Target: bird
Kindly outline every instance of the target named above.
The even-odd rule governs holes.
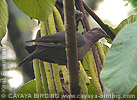
[[[65,35],[65,31],[61,31],[63,32],[58,32],[54,34],[49,35],[38,38],[38,39],[26,41],[26,44],[33,42],[36,44],[30,45],[26,45],[25,48],[29,55],[20,62],[19,65],[20,66],[24,63],[32,61],[34,59],[41,59],[39,60],[45,61],[51,63],[55,63],[59,65],[67,65],[66,49]],[[94,28],[92,29],[91,29],[87,32],[84,34],[82,34],[78,32],[76,32],[77,41],[78,53],[78,60],[82,60],[84,56],[100,38],[106,37],[110,38],[109,37],[101,28]]]

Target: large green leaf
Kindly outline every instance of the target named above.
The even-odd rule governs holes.
[[[137,21],[137,15],[133,15],[129,16],[127,19],[123,20],[114,30],[114,33],[117,34],[125,25],[130,24]]]
[[[137,15],[132,15],[130,16],[126,19],[124,20],[114,29],[111,27],[107,25],[112,32],[116,35],[117,35],[117,34],[125,25],[130,24],[137,21]],[[110,43],[112,43],[112,40],[108,38],[105,39]]]
[[[16,94],[13,95],[12,99],[15,100],[37,100],[37,96],[38,96],[36,93],[36,85],[35,80],[33,80],[27,83],[22,86],[21,87],[16,93]]]
[[[6,33],[6,29],[8,22],[8,7],[6,1],[7,0],[0,0],[0,42],[1,40],[5,35]]]
[[[57,0],[13,0],[15,4],[19,9],[32,18],[39,19],[37,20],[45,21],[48,17],[51,11],[52,11],[52,7],[53,7],[56,1]]]
[[[104,85],[108,88],[112,90],[112,92],[123,95],[126,94],[128,94],[137,84],[137,22],[134,22],[134,23],[126,25],[118,34],[114,40],[112,44],[112,49],[111,47],[106,56],[106,58],[104,63],[104,67],[101,73],[101,78]]]

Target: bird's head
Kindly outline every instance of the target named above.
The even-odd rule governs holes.
[[[89,33],[93,34],[95,36],[100,38],[105,37],[110,38],[110,36],[105,33],[101,28],[94,28],[90,30]]]
[[[91,38],[98,41],[99,39],[105,37],[110,38],[110,36],[105,33],[101,28],[94,28],[90,30],[86,33],[89,37],[88,36],[89,40]]]

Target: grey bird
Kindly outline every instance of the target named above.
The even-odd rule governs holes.
[[[44,61],[51,63],[55,63],[61,65],[67,65],[66,53],[65,48],[66,48],[65,37],[65,33],[64,31],[53,34],[41,37],[37,39],[33,40],[26,41],[26,43],[33,42],[35,42],[36,43],[30,46],[25,46],[25,49],[28,51],[29,55],[23,60],[19,63],[19,66],[26,62],[29,62],[36,58],[41,60]],[[80,34],[79,32],[76,33],[77,37],[78,54],[78,60],[82,60],[84,56],[90,49],[100,38],[105,37],[110,37],[100,28],[93,28],[84,34]]]

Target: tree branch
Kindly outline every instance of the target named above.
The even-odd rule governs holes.
[[[71,94],[75,95],[79,95],[80,94],[79,79],[78,61],[78,51],[77,47],[76,32],[76,24],[75,17],[74,8],[75,0],[64,0],[64,10],[65,14],[64,12],[65,20],[65,28],[66,34],[65,32],[66,44],[67,44],[66,49],[67,63],[69,71],[70,79],[70,88]]]
[[[91,15],[96,22],[100,25],[103,30],[104,28],[104,31],[111,37],[112,41],[115,37],[114,33],[106,26],[103,22],[92,10],[86,3],[82,2],[86,11]]]

